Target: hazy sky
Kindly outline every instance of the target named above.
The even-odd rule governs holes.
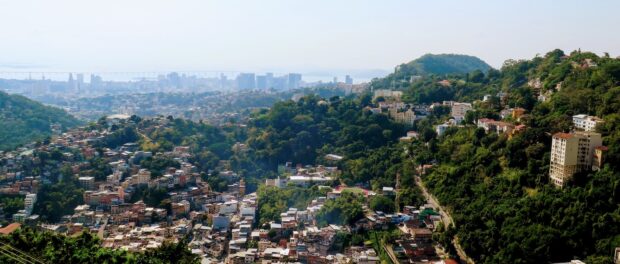
[[[497,68],[508,58],[529,58],[557,47],[568,51],[580,48],[600,53],[609,52],[613,56],[620,56],[620,15],[620,1],[523,1],[446,1],[424,0],[416,1],[310,0],[306,1],[286,0],[224,0],[220,1],[148,0],[63,1],[0,0],[0,68],[12,68],[19,72],[29,67],[54,70],[90,71],[232,70],[237,71],[348,71],[374,69],[391,70],[397,64],[411,60],[426,53],[460,53],[478,56]]]

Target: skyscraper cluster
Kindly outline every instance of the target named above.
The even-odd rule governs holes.
[[[302,75],[298,73],[290,73],[286,75],[280,76],[276,76],[272,73],[267,73],[263,75],[256,75],[253,73],[240,73],[236,79],[236,83],[237,89],[242,90],[249,90],[253,89],[264,90],[270,89],[281,90],[287,90],[300,88],[302,83]]]

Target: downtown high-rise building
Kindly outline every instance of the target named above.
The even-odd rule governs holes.
[[[84,86],[84,74],[80,73],[79,73],[77,74],[76,75],[76,87],[77,93],[79,93],[83,92]]]
[[[181,86],[181,78],[177,72],[170,72],[172,73],[168,73],[167,76],[166,75],[168,81],[172,87],[177,87],[177,88]]]
[[[74,78],[72,73],[69,73],[69,75],[67,85],[67,90],[71,92],[75,92],[76,88],[77,88],[77,84]]]
[[[349,76],[351,75],[346,75],[345,78],[345,84],[350,85],[354,84],[353,83],[353,79]]]
[[[237,88],[240,90],[251,90],[256,88],[256,84],[255,75],[254,73],[240,73],[237,77]]]
[[[95,75],[96,74],[91,74],[90,77],[90,86],[93,88],[97,88],[100,84],[101,86],[102,81],[103,81],[101,76]]]
[[[228,80],[227,76],[222,73],[220,75],[219,82],[220,88],[223,89],[228,87]]]
[[[301,83],[302,75],[298,73],[289,73],[288,76],[288,89],[296,89],[300,87]]]
[[[273,88],[274,84],[274,77],[273,73],[269,73],[269,72],[265,74],[266,78],[266,85],[268,89]]]
[[[265,90],[269,88],[267,84],[267,76],[265,75],[257,75],[256,78],[256,88],[259,90]]]

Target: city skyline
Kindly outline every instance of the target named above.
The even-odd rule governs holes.
[[[154,81],[171,74],[176,74],[185,78],[210,79],[217,79],[223,76],[233,81],[237,81],[239,76],[247,74],[253,74],[255,84],[257,89],[266,89],[269,83],[269,78],[288,78],[289,75],[299,75],[297,82],[301,84],[324,83],[328,83],[341,82],[349,85],[369,82],[371,78],[365,77],[358,78],[354,75],[350,74],[341,74],[329,75],[329,73],[311,73],[307,75],[303,73],[291,72],[251,72],[229,71],[164,71],[142,72],[94,72],[76,71],[56,72],[34,71],[0,71],[0,80],[47,80],[59,82],[65,82],[76,76],[83,76],[83,83],[91,83],[91,80],[94,76],[99,82],[103,81],[122,82],[131,82],[149,80]],[[265,87],[259,88],[261,82]],[[297,84],[295,88],[300,88]]]

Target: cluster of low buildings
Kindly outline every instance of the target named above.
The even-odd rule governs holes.
[[[256,197],[244,197],[246,186],[244,180],[239,178],[237,174],[217,167],[230,183],[226,192],[214,192],[198,172],[195,165],[190,162],[191,155],[187,146],[177,146],[171,151],[156,154],[138,150],[138,145],[132,142],[113,148],[101,148],[96,150],[95,145],[110,135],[110,128],[130,122],[130,117],[125,115],[113,115],[103,120],[108,129],[98,130],[75,129],[54,137],[49,143],[38,145],[32,144],[16,151],[0,153],[0,192],[9,195],[24,195],[25,208],[11,216],[13,221],[69,235],[85,231],[98,234],[104,247],[120,248],[132,251],[142,251],[157,247],[165,241],[177,241],[193,233],[192,250],[202,256],[212,255],[221,258],[231,245],[227,236],[228,232],[238,233],[236,226],[246,227],[254,224]],[[71,214],[64,215],[59,222],[43,224],[37,221],[38,216],[32,215],[39,187],[42,183],[50,183],[60,179],[53,179],[61,167],[69,167],[77,184],[83,191],[83,204],[76,206]],[[154,177],[155,172],[143,167],[141,161],[148,158],[173,160],[179,166],[166,168]],[[86,159],[97,157],[111,169],[111,174],[102,178],[91,175],[92,169]],[[160,198],[151,198],[149,202],[144,200],[146,193],[157,192]],[[156,126],[166,126],[168,121],[163,118],[154,120]],[[39,170],[26,170],[32,164],[38,164]]]
[[[177,242],[187,237],[192,238],[188,245],[192,252],[201,256],[206,262],[248,263],[263,262],[346,263],[380,263],[378,255],[371,246],[348,247],[338,252],[331,251],[338,233],[348,233],[358,228],[381,228],[401,222],[412,217],[374,212],[368,214],[369,218],[353,226],[340,226],[336,225],[318,226],[315,217],[327,200],[338,198],[344,189],[337,188],[330,191],[326,197],[319,197],[311,201],[303,211],[292,207],[281,213],[279,219],[264,226],[258,226],[256,220],[258,203],[256,193],[247,194],[244,180],[235,173],[225,169],[226,162],[221,162],[220,176],[229,180],[228,190],[224,192],[213,191],[190,161],[191,156],[187,147],[177,146],[173,151],[155,154],[139,150],[136,143],[130,142],[112,149],[95,149],[94,145],[109,136],[109,131],[87,131],[79,129],[70,131],[56,137],[48,144],[3,154],[1,192],[25,195],[25,209],[13,215],[13,220],[47,230],[69,235],[87,231],[98,235],[104,247],[122,249],[130,251],[143,251],[159,247],[166,241]],[[65,215],[56,223],[43,223],[28,219],[37,200],[37,190],[40,182],[50,182],[52,168],[57,168],[69,166],[83,192],[83,204],[76,206],[71,214]],[[282,187],[290,184],[300,186],[325,185],[331,182],[342,173],[337,167],[327,165],[305,166],[286,163],[278,168],[281,178],[268,180],[266,184]],[[53,152],[62,157],[43,167],[41,175],[31,176],[31,172],[21,170],[24,164],[41,162],[33,153],[37,151]],[[148,158],[158,159],[162,158],[174,160],[180,166],[167,168],[157,173],[141,166],[141,161]],[[111,169],[111,173],[103,178],[88,174],[92,169],[84,159],[94,157],[102,159]],[[144,200],[144,192],[156,191],[165,193],[165,204]],[[130,117],[123,115],[115,115],[104,120],[109,128],[129,122]],[[334,153],[324,156],[327,164],[336,163],[344,158]],[[234,151],[244,151],[247,147],[240,143],[234,146]],[[159,126],[165,126],[167,121],[161,118]],[[385,195],[393,195],[394,191],[386,190]],[[364,195],[377,195],[368,190]]]
[[[557,133],[552,136],[551,159],[549,172],[550,182],[554,185],[561,188],[577,173],[599,170],[603,165],[606,152],[608,148],[602,144],[602,135],[596,132],[596,128],[605,122],[601,118],[584,114],[579,114],[572,117],[573,131],[566,133]],[[527,111],[523,108],[518,107],[502,109],[499,113],[501,120],[487,118],[478,118],[475,122],[476,126],[488,133],[506,134],[511,137],[526,130],[527,126],[518,123],[527,117]],[[413,110],[411,119],[403,122],[402,117],[395,115],[398,109],[413,109],[399,100],[402,96],[402,91],[376,90],[373,98],[383,98],[387,100],[379,102],[379,108],[369,108],[371,112],[382,113],[382,108],[387,108],[389,116],[399,122],[412,125],[416,118]],[[429,111],[436,107],[441,106],[450,108],[450,119],[444,123],[435,126],[435,131],[438,136],[442,135],[451,127],[459,127],[468,112],[473,110],[472,104],[468,103],[449,101],[433,104],[429,107]],[[419,138],[417,131],[409,131],[406,136],[399,139],[402,141],[410,141]],[[540,88],[540,81],[532,80],[527,84],[534,89]],[[489,101],[492,96],[486,95],[482,101]],[[502,100],[507,96],[501,92],[498,96]]]
[[[401,101],[402,91],[395,91],[382,89],[380,90],[375,90],[373,97],[375,100],[382,97],[382,100],[378,102],[376,107],[367,107],[366,110],[376,114],[382,113],[387,115],[396,122],[409,126],[413,126],[414,122],[425,117],[430,111],[430,106],[426,105],[416,105],[406,104]]]
[[[473,110],[472,104],[470,103],[461,102],[449,101],[443,101],[442,105],[450,108],[450,116],[454,119],[456,124],[460,124],[465,118],[466,113],[469,111]]]
[[[493,119],[486,118],[478,119],[476,123],[478,127],[484,129],[486,133],[493,132],[500,134],[506,134],[510,137],[518,133],[522,132],[526,129],[526,125],[520,124],[516,125],[510,122],[501,121],[497,121]]]
[[[22,166],[24,164],[31,164],[36,162],[32,149],[26,148],[21,148],[15,151],[5,152],[0,152],[0,195],[24,195],[30,193],[36,193],[41,183],[41,177],[27,175]]]
[[[480,118],[475,120],[477,126],[485,130],[485,132],[492,132],[500,134],[505,134],[512,135],[515,133],[523,131],[526,127],[521,124],[514,124],[515,121],[521,121],[521,118],[526,117],[526,110],[518,107],[516,108],[507,108],[500,111],[499,115],[503,120],[497,120],[489,118]],[[442,124],[437,125],[434,129],[439,137],[450,127],[459,127],[465,118],[466,113],[473,110],[471,103],[463,103],[447,101],[443,101],[443,106],[450,106],[450,119]]]
[[[37,199],[37,194],[41,185],[59,180],[53,173],[65,165],[69,165],[73,173],[78,173],[82,170],[88,169],[88,164],[77,157],[92,158],[97,154],[92,144],[100,140],[107,135],[109,131],[90,131],[76,130],[57,136],[49,143],[31,143],[12,151],[0,152],[0,195],[15,196],[24,196],[24,208],[11,216],[7,215],[0,216],[4,220],[35,224],[38,220],[39,216],[32,213]],[[86,185],[88,177],[82,179]],[[58,127],[55,123],[52,127]]]
[[[297,186],[305,187],[316,184],[324,185],[336,179],[341,173],[338,167],[321,165],[315,166],[298,164],[294,167],[290,161],[278,167],[279,176],[274,179],[268,179],[265,181],[265,185],[278,187],[280,188],[285,187],[290,184]],[[331,156],[327,157],[328,159],[337,160],[343,159],[341,157],[330,153]]]
[[[435,245],[432,239],[433,232],[442,220],[440,214],[429,204],[417,208],[410,206],[406,206],[398,219],[404,219],[398,226],[403,234],[396,242],[394,248],[394,252],[399,256],[402,262],[416,263],[425,262],[438,259]]]
[[[229,185],[229,191],[221,193],[212,191],[209,185],[203,181],[193,165],[180,158],[181,169],[172,168],[166,169],[162,177],[152,178],[150,171],[139,167],[135,173],[121,181],[116,177],[108,177],[108,181],[99,183],[96,191],[90,190],[84,192],[84,205],[77,206],[73,215],[65,216],[62,222],[54,226],[70,234],[87,230],[98,233],[103,242],[103,247],[120,248],[132,251],[142,251],[157,247],[166,240],[176,242],[189,234],[193,239],[190,245],[193,252],[202,256],[223,257],[227,249],[240,241],[236,236],[240,234],[236,227],[252,226],[254,222],[256,201],[255,197],[244,197],[246,183],[241,179]],[[148,206],[144,201],[128,202],[144,188],[151,190],[166,190],[169,203],[162,208],[162,204]],[[168,154],[178,158],[184,156],[185,151],[176,151]],[[233,240],[227,239],[228,232],[233,232]],[[117,166],[124,167],[121,161]]]
[[[372,244],[358,245],[346,247],[343,251],[333,251],[334,243],[338,242],[336,238],[338,234],[364,233],[373,230],[387,230],[391,227],[397,227],[401,234],[394,245],[389,246],[399,259],[413,263],[422,263],[438,259],[432,239],[432,232],[441,220],[439,215],[429,204],[418,208],[411,206],[405,206],[402,213],[391,213],[375,212],[364,206],[364,217],[351,225],[318,225],[316,217],[322,206],[330,199],[337,199],[343,191],[352,188],[340,186],[328,192],[326,196],[313,199],[304,210],[293,208],[281,213],[280,219],[251,230],[249,225],[236,225],[232,231],[232,239],[229,243],[226,263],[342,263],[361,263],[374,264],[381,263],[381,259]],[[395,190],[387,186],[381,194],[369,191],[359,191],[367,200],[376,195],[395,195]]]

